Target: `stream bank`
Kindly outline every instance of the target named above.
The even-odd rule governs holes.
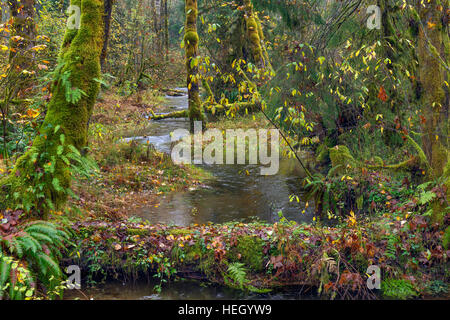
[[[186,183],[182,191],[168,192],[158,191],[156,200],[127,212],[127,216],[117,219],[82,221],[72,225],[77,237],[77,246],[67,262],[80,265],[84,271],[84,282],[98,286],[103,280],[112,278],[134,280],[144,281],[156,275],[157,282],[148,282],[148,290],[164,291],[170,280],[193,279],[198,280],[198,289],[203,281],[245,292],[263,292],[295,284],[297,292],[308,289],[327,298],[378,298],[380,292],[367,289],[367,266],[378,265],[383,271],[382,291],[385,297],[407,298],[424,297],[434,287],[439,287],[448,272],[446,251],[433,249],[444,240],[442,232],[419,215],[411,215],[403,220],[390,216],[382,216],[369,220],[350,217],[334,227],[325,227],[313,219],[313,207],[302,200],[290,201],[288,196],[298,191],[302,173],[288,161],[275,177],[260,177],[253,166],[203,166],[201,170],[212,174],[194,187]],[[126,143],[134,148],[152,145],[156,148],[155,152],[170,150],[170,131],[188,125],[187,120],[161,120],[144,135],[126,138]],[[394,239],[413,239],[421,244],[421,249],[407,254],[412,261],[420,261],[415,265],[398,263],[398,255],[406,256],[402,248]],[[168,97],[167,109],[186,108],[186,97],[179,96],[172,98]],[[105,289],[120,292],[123,284],[107,280]],[[426,265],[434,271],[419,279],[416,272]],[[420,260],[423,249],[434,253],[425,261]],[[193,288],[181,285],[178,294],[185,295]],[[174,106],[170,99],[178,99],[180,105]],[[170,297],[164,293],[153,298]],[[300,292],[298,297],[304,298]]]

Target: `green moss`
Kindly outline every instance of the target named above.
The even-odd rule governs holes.
[[[316,150],[316,162],[320,164],[326,163],[326,162],[330,161],[328,148],[326,144],[322,144],[318,146]]]
[[[171,229],[170,232],[172,235],[186,235],[191,234],[191,231],[188,229]]]
[[[259,238],[255,236],[246,235],[238,237],[237,246],[231,250],[230,255],[230,261],[238,261],[244,263],[245,267],[255,272],[260,272],[264,269],[263,262],[264,257],[263,254],[263,248],[264,242]]]
[[[197,241],[194,245],[187,247],[186,246],[185,255],[185,263],[188,264],[197,264],[198,262],[201,258],[203,254],[203,252],[201,244],[198,242]]]
[[[198,67],[194,64],[190,63],[198,56],[198,43],[199,39],[197,31],[197,15],[198,13],[196,0],[185,0],[185,9],[186,15],[184,40],[185,44],[185,53],[186,61],[187,79],[189,110],[189,116],[191,123],[191,131],[194,131],[194,121],[199,121],[206,122],[206,117],[203,111],[203,106],[199,94],[199,86],[197,77],[198,75]]]
[[[216,265],[217,263],[214,256],[214,252],[212,251],[207,251],[206,253],[202,253],[202,254],[199,259],[199,263],[198,265],[199,271],[200,271],[208,277],[210,277],[215,274],[215,270],[218,269],[214,267],[215,263]]]
[[[332,148],[329,148],[329,154],[332,164],[333,167],[340,165],[344,168],[340,169],[344,169],[348,165],[354,168],[356,167],[357,163],[353,156],[351,155],[350,151],[347,146],[342,145],[338,145]]]
[[[185,34],[184,38],[185,42],[190,44],[194,44],[198,43],[199,39],[198,33],[195,31],[187,31]]]
[[[245,12],[244,17],[246,25],[247,36],[249,40],[249,45],[255,64],[265,67],[265,60],[263,54],[263,50],[261,46],[261,39],[259,34],[258,25],[255,15],[253,11],[253,3],[249,0],[245,0],[244,3],[245,8]]]
[[[134,235],[145,236],[149,234],[149,231],[145,229],[141,229],[135,228],[137,229],[129,228],[128,227],[128,232],[130,235]]]
[[[378,156],[374,156],[374,162],[376,166],[383,166],[384,164],[384,162],[382,158]]]
[[[450,226],[448,226],[445,231],[443,237],[443,247],[446,249],[444,250],[448,250],[450,241]]]

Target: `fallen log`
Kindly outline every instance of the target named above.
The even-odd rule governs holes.
[[[177,89],[161,88],[160,91],[170,96],[180,96],[187,95],[187,92],[182,90]]]
[[[156,114],[152,111],[151,110],[152,115],[150,118],[150,119],[156,121],[171,118],[187,118],[188,116],[188,110],[183,110],[179,111],[176,111],[164,114]]]

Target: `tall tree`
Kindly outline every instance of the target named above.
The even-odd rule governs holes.
[[[448,181],[449,170],[448,159],[449,155],[448,148],[448,130],[449,120],[448,116],[449,108],[448,76],[450,56],[450,47],[447,19],[448,5],[449,1],[445,1],[445,6],[441,5],[442,1],[434,1],[428,2],[422,1],[417,5],[420,26],[417,51],[419,64],[418,71],[421,95],[420,100],[424,119],[422,129],[422,141],[424,152],[430,165],[428,176],[436,178],[444,174],[444,170],[446,170],[447,187],[450,189]]]
[[[72,0],[71,4],[81,7],[81,24],[79,29],[67,29],[59,55],[59,66],[44,121],[30,149],[18,159],[12,172],[6,177],[0,180],[0,205],[3,209],[9,207],[22,207],[28,211],[34,209],[37,214],[45,217],[50,210],[59,210],[66,201],[70,186],[71,178],[70,164],[68,157],[83,149],[87,141],[87,124],[93,108],[99,89],[98,79],[100,75],[100,58],[104,41],[103,37],[104,27],[103,23],[104,5],[103,0]]]
[[[100,61],[102,71],[104,70],[104,66],[107,54],[108,43],[110,31],[110,23],[112,12],[114,0],[105,0],[104,3],[104,15],[103,19],[104,27],[104,40],[101,54]]]
[[[16,0],[10,0],[9,3],[12,20],[12,27],[10,41],[10,63],[22,70],[26,70],[31,71],[33,67],[33,60],[31,48],[35,45],[36,34],[35,11],[35,0],[24,0],[20,1]]]
[[[165,56],[167,62],[169,58],[169,21],[168,4],[168,0],[163,0],[164,2],[164,40]]]
[[[185,10],[186,16],[184,40],[185,48],[185,54],[187,74],[188,100],[189,100],[189,116],[191,123],[191,129],[193,132],[194,121],[206,121],[203,111],[201,100],[199,94],[199,80],[198,65],[199,61],[197,57],[198,55],[198,47],[199,37],[197,31],[197,15],[198,13],[197,0],[185,0]]]

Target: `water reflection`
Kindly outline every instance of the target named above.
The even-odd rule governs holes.
[[[267,293],[259,293],[245,292],[221,286],[209,285],[196,281],[180,281],[167,283],[163,287],[161,293],[154,293],[154,286],[157,282],[149,281],[151,282],[123,283],[117,281],[113,281],[94,288],[79,290],[66,290],[64,298],[69,300],[76,299],[115,300],[220,300],[224,299],[231,300],[242,300],[247,299],[251,300],[266,299],[274,300],[303,299],[313,299],[316,297],[310,292],[302,292],[300,287],[293,287]]]

